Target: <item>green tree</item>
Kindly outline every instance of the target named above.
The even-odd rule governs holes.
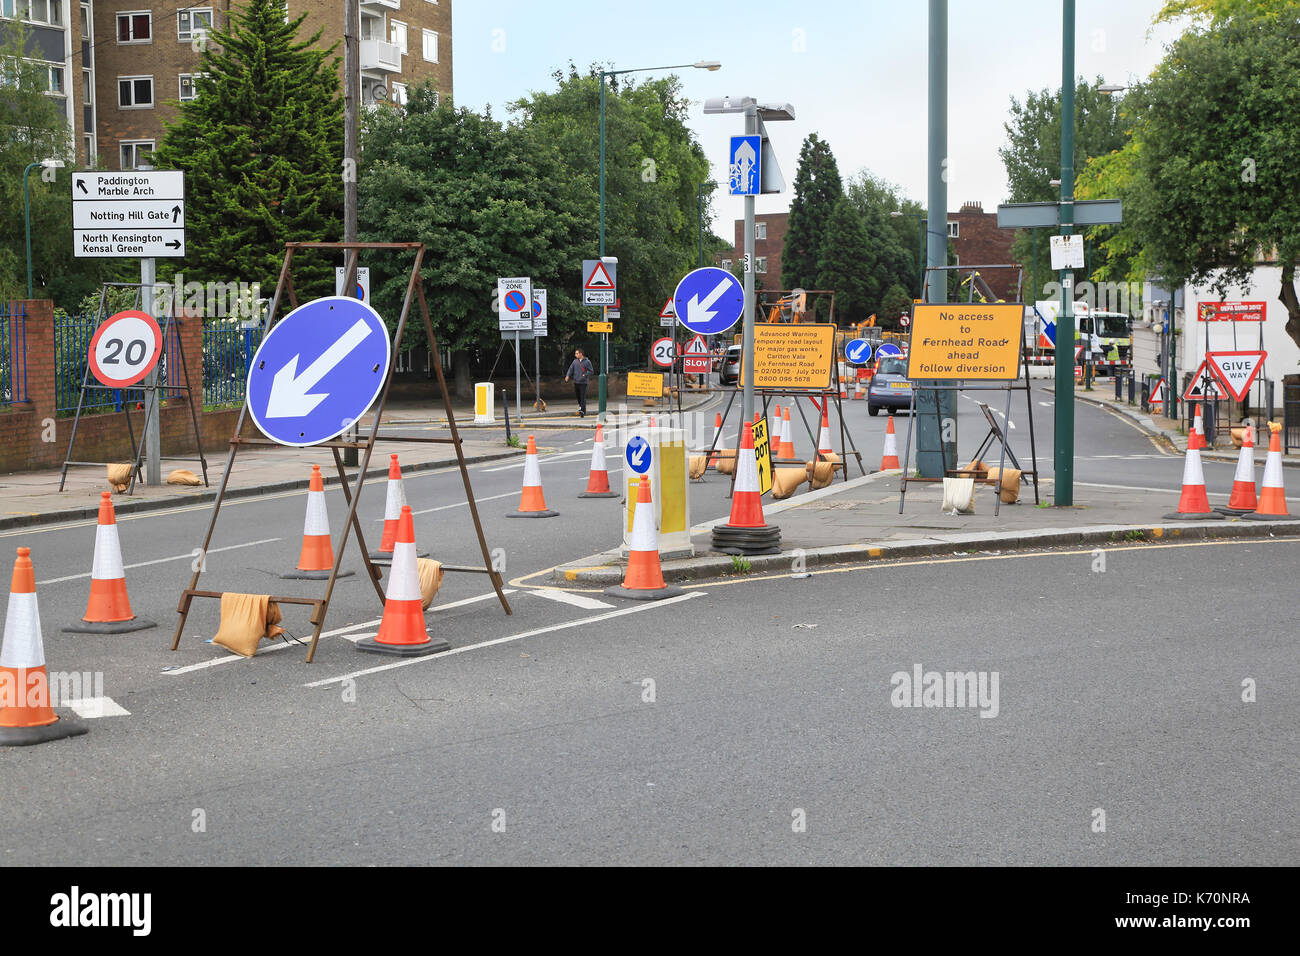
[[[881,324],[889,328],[898,328],[897,320],[903,313],[909,313],[913,302],[913,297],[902,285],[894,284],[888,288],[882,297],[879,315]]]
[[[862,265],[872,257],[871,243],[861,216],[854,205],[842,196],[833,209],[820,243],[822,251],[814,288],[835,290],[836,319],[839,324],[856,323],[866,320],[868,305],[876,294],[877,279]]]
[[[846,195],[861,217],[867,241],[866,257],[861,264],[866,276],[866,312],[884,315],[883,296],[893,285],[914,286],[917,280],[916,248],[918,223],[915,216],[892,216],[903,207],[916,207],[901,198],[898,187],[864,170],[850,179],[846,188]]]
[[[829,145],[813,132],[803,141],[796,173],[782,258],[782,288],[792,289],[797,287],[815,288],[821,267],[823,246],[831,217],[844,192],[837,164]]]
[[[258,282],[270,290],[278,278],[286,241],[327,241],[341,239],[342,229],[342,165],[343,121],[335,48],[318,49],[319,31],[307,39],[298,39],[305,13],[286,22],[284,0],[251,0],[231,10],[228,30],[215,30],[196,79],[196,98],[179,104],[179,114],[154,157],[155,167],[182,169],[186,174],[187,256],[172,262],[166,272],[183,269],[188,280]],[[300,299],[333,292],[333,262],[318,254],[304,254],[295,260],[295,287]]]

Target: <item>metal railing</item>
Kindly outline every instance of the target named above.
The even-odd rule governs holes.
[[[261,341],[262,327],[243,328],[225,323],[205,325],[203,332],[203,406],[229,406],[240,405],[244,402],[246,382],[252,359]]]
[[[1293,448],[1300,448],[1300,383],[1286,383],[1284,387],[1283,408],[1283,433],[1284,453],[1290,454]]]
[[[0,301],[0,404],[12,404],[27,401],[26,336],[26,318],[25,307],[19,306],[15,307]]]
[[[99,323],[95,315],[55,315],[54,322],[55,367],[55,414],[68,415],[76,412],[89,357],[90,342]],[[161,399],[165,401],[184,394],[182,384],[181,338],[178,329],[171,327],[166,330],[164,346],[158,362],[159,382],[163,387]],[[139,388],[113,389],[92,388],[87,390],[81,409],[83,414],[105,411],[119,411],[124,407],[142,402],[145,394]],[[177,383],[171,383],[168,379],[171,369],[176,369]],[[96,384],[92,376],[87,384]]]

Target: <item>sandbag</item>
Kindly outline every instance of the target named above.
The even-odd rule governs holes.
[[[441,587],[445,573],[440,562],[429,558],[417,558],[417,568],[421,593],[422,607],[425,611],[429,608]]]
[[[784,467],[774,469],[771,493],[773,499],[779,500],[791,497],[807,479],[807,473],[805,469],[800,467]]]
[[[967,477],[943,477],[943,501],[940,509],[945,513],[974,514],[974,479]]]
[[[254,656],[259,642],[264,637],[270,639],[285,634],[284,628],[278,626],[282,616],[279,606],[270,600],[269,595],[259,595],[224,592],[221,599],[221,615],[219,631],[212,641],[234,653],[247,657]]]
[[[700,479],[706,471],[708,459],[706,455],[701,454],[699,455],[691,455],[689,459],[689,477],[692,479]]]
[[[985,476],[988,469],[984,462],[980,459],[976,459],[970,463],[957,469],[972,478],[982,480]]]
[[[107,473],[107,480],[114,491],[119,493],[125,492],[129,485],[133,469],[131,464],[111,464],[106,465]]]
[[[996,487],[1000,473],[1002,478],[1002,487],[1000,493],[1001,502],[1010,504],[1018,501],[1020,490],[1022,471],[1017,469],[1007,468],[1000,472],[999,467],[993,467],[989,469],[986,481],[990,485]]]
[[[167,483],[172,484],[194,486],[202,485],[202,480],[191,471],[187,469],[175,469],[167,477]]]
[[[811,488],[815,490],[828,486],[833,482],[836,470],[840,467],[840,457],[831,451],[820,456],[820,460],[808,462],[805,469],[809,479]]]
[[[716,469],[719,473],[729,475],[734,472],[736,463],[736,449],[723,448],[721,449],[716,449],[716,453],[719,457],[716,462]]]

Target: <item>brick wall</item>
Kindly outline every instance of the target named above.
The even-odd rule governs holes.
[[[1015,230],[998,229],[996,213],[984,213],[981,203],[967,202],[955,213],[948,213],[948,223],[959,222],[959,235],[953,241],[953,246],[961,264],[982,265],[1013,264],[1012,247]],[[1000,298],[1013,302],[1016,295],[1017,269],[981,270],[981,277]]]

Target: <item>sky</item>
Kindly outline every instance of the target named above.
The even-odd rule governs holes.
[[[768,123],[768,132],[788,188],[792,187],[800,144],[813,131],[830,144],[845,180],[863,168],[901,187],[904,196],[926,203],[928,0],[713,0],[607,0],[603,4],[568,0],[453,0],[453,98],[458,105],[505,115],[504,105],[529,92],[555,88],[551,73],[573,61],[582,72],[596,61],[613,70],[719,60],[721,70],[677,69],[692,105],[689,123],[711,160],[713,179],[725,185],[728,138],[744,132],[741,114],[703,115],[704,98],[728,95],[793,105],[795,121]],[[1006,200],[1006,176],[998,153],[1012,95],[1022,100],[1027,91],[1060,87],[1062,4],[1048,0],[951,0],[949,5],[948,208],[954,212],[966,201],[980,202],[987,212]],[[1161,0],[1079,0],[1076,27],[1076,75],[1122,84],[1148,76],[1180,29],[1150,26]],[[743,216],[743,201],[720,190],[715,199],[714,232],[730,239],[732,221]],[[758,213],[785,212],[792,196],[790,192],[757,198]]]

